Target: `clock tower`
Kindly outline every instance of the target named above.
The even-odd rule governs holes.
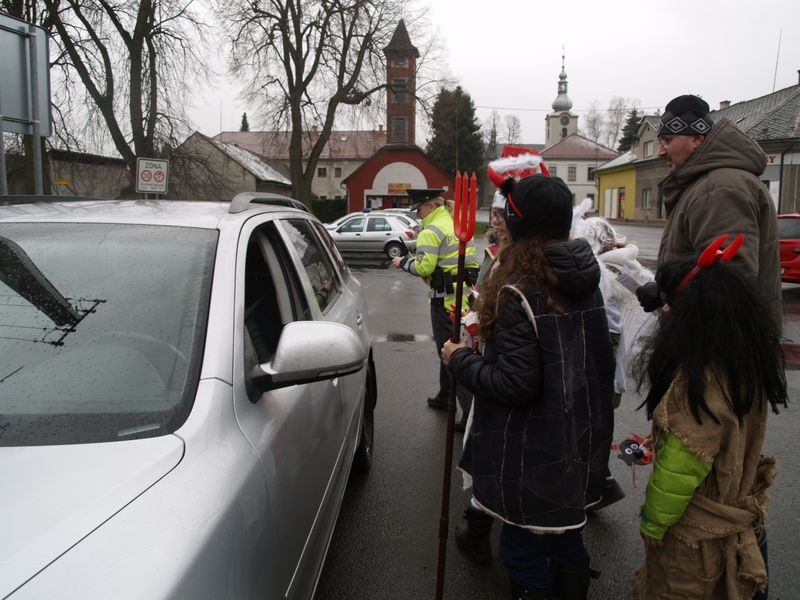
[[[546,133],[545,148],[552,146],[568,136],[577,133],[578,125],[578,115],[571,112],[573,104],[567,94],[567,76],[564,64],[564,56],[562,53],[562,69],[559,77],[558,88],[558,94],[552,105],[553,112],[549,113],[546,117]]]

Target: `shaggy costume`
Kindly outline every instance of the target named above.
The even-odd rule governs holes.
[[[641,511],[641,530],[651,537],[664,540],[663,547],[649,547],[643,564],[634,576],[631,600],[644,600],[749,600],[767,581],[765,566],[759,550],[755,532],[765,520],[768,497],[766,491],[774,479],[775,458],[761,456],[766,427],[768,403],[764,401],[761,408],[755,403],[740,425],[725,400],[725,392],[715,376],[709,372],[706,376],[705,401],[720,423],[716,424],[709,416],[701,412],[703,424],[699,424],[691,414],[682,378],[676,378],[654,411],[653,424],[654,470],[647,487],[646,500]]]
[[[676,169],[659,184],[666,210],[667,218],[662,235],[658,256],[658,266],[671,259],[691,254],[706,246],[721,233],[744,234],[745,243],[734,260],[742,262],[751,273],[757,274],[759,286],[769,304],[771,314],[778,325],[782,324],[782,301],[779,262],[779,250],[776,211],[768,190],[759,178],[766,165],[766,154],[756,143],[728,120],[724,118],[715,123],[702,142],[683,165]]]

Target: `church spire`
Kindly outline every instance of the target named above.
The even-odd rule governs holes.
[[[557,112],[565,111],[568,112],[572,108],[573,104],[567,94],[567,74],[565,68],[565,60],[564,49],[562,46],[562,69],[559,76],[558,89],[558,94],[552,105],[553,110]]]

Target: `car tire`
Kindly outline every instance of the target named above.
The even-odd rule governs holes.
[[[364,400],[364,411],[358,447],[356,448],[352,468],[352,473],[356,475],[365,475],[371,468],[373,460],[374,426],[374,409],[376,402],[376,387],[374,370],[374,366],[370,363],[366,385],[366,392]]]
[[[384,250],[386,254],[390,259],[401,256],[407,251],[407,248],[404,248],[400,242],[391,241],[386,245]]]

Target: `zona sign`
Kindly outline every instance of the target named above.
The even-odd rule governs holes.
[[[147,193],[164,194],[167,192],[169,161],[166,160],[137,157],[136,188],[136,193]]]

